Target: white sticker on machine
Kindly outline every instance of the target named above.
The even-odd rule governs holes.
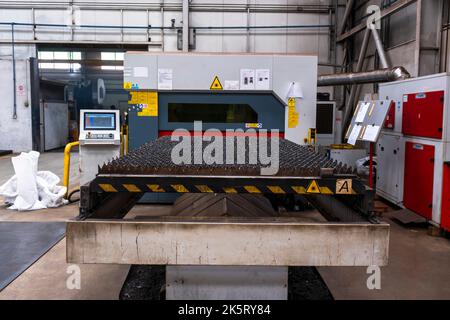
[[[225,80],[224,89],[225,90],[239,90],[239,80]]]
[[[255,88],[255,70],[253,69],[241,69],[240,72],[240,90],[254,90]]]
[[[148,77],[148,68],[146,67],[134,67],[133,70],[134,77],[144,77],[144,78]]]
[[[171,69],[158,69],[158,89],[161,90],[172,90],[173,72],[173,70]]]
[[[269,90],[270,88],[270,70],[268,69],[257,69],[256,72],[256,90]]]

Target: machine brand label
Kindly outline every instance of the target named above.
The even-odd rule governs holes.
[[[246,123],[245,126],[246,129],[250,128],[257,129],[262,129],[263,126],[262,123]]]
[[[414,144],[413,147],[414,149],[419,150],[424,150],[424,149],[423,145],[419,144]]]
[[[417,94],[416,95],[416,99],[425,99],[426,98],[426,94],[424,93],[419,93]]]

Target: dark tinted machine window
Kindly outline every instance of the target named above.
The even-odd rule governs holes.
[[[248,104],[224,104],[180,103],[168,103],[168,122],[187,122],[202,121],[206,123],[258,123],[258,115]]]

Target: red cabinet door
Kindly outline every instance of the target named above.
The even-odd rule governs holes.
[[[447,231],[450,231],[450,163],[445,163],[447,164],[444,164],[443,185],[442,198],[441,219],[441,227]]]
[[[431,92],[410,94],[404,97],[402,123],[402,132],[406,135],[442,139],[443,129],[444,97],[444,91],[434,91],[436,92]]]
[[[430,220],[432,219],[433,195],[434,169],[434,162],[435,150],[434,146],[427,145],[409,142],[407,141],[405,151],[405,161],[404,184],[404,201],[403,203],[405,207]]]

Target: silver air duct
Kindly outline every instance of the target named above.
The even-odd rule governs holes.
[[[323,75],[318,77],[318,87],[328,86],[351,85],[360,84],[375,83],[390,82],[410,78],[410,75],[407,70],[403,67],[395,67],[390,69],[382,69],[373,71],[354,73],[347,73],[337,74]]]

